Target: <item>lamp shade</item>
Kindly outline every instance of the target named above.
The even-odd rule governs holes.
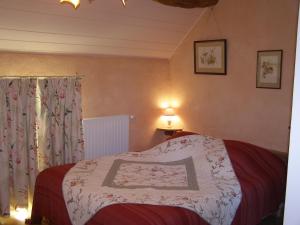
[[[169,107],[170,108],[166,108],[164,114],[166,116],[175,116],[175,112],[173,108]]]
[[[75,9],[76,8],[79,6],[80,3],[80,0],[60,0],[60,3],[69,3],[73,5]]]
[[[175,121],[177,117],[176,117],[174,109],[171,107],[169,107],[164,110],[164,115],[162,116],[163,120],[167,122],[167,128],[169,129],[173,128],[173,124]]]

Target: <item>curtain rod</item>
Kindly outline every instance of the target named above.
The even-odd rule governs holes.
[[[84,75],[75,75],[71,76],[0,76],[0,78],[8,78],[6,79],[13,78],[73,78],[73,77],[82,79],[83,77],[84,79]]]

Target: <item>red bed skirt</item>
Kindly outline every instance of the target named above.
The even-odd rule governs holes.
[[[275,211],[284,198],[286,175],[286,166],[284,162],[268,151],[259,147],[246,143],[235,141],[224,141],[234,169],[241,185],[243,194],[241,202],[232,225],[256,225],[265,217]],[[187,209],[177,207],[134,204],[116,204],[104,208],[97,213],[86,225],[207,225],[207,223],[195,213]],[[62,190],[62,182],[64,177],[67,172],[73,165],[65,165],[47,169],[39,174],[36,182],[31,221],[32,224],[40,223],[42,217],[48,218],[51,225],[71,225],[63,197]]]

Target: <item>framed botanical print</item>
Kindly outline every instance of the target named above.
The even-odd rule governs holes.
[[[227,43],[225,39],[219,39],[221,40],[217,40],[195,41],[194,44],[194,73],[197,74],[209,74],[222,75],[226,75],[227,70],[226,47]]]
[[[281,81],[282,63],[282,59],[283,51],[281,50],[267,50],[265,51],[258,51],[257,54],[257,68],[256,83],[256,87],[259,88],[263,88],[280,89],[281,87]]]

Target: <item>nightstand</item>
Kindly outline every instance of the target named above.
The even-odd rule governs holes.
[[[176,128],[157,128],[158,131],[163,131],[166,136],[171,136],[178,131],[182,131],[184,129]]]

